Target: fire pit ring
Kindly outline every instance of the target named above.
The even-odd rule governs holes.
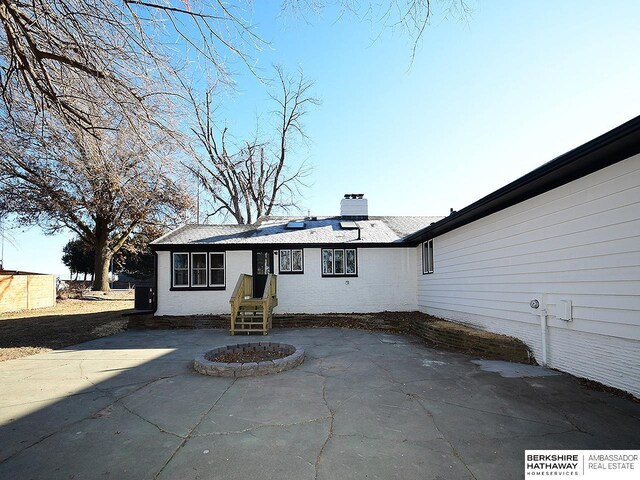
[[[194,360],[194,368],[199,374],[222,377],[244,377],[266,375],[280,372],[291,369],[303,363],[305,353],[303,347],[271,342],[260,342],[258,343],[248,343],[229,345],[218,347],[198,355]],[[216,361],[216,357],[247,354],[249,356],[260,356],[260,352],[286,354],[283,358],[268,359],[255,362],[230,362]]]

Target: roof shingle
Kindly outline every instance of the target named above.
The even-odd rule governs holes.
[[[253,225],[203,225],[187,224],[152,242],[152,245],[220,244],[224,245],[237,244],[309,244],[378,243],[382,244],[399,243],[407,236],[437,221],[443,217],[407,216],[373,216],[366,220],[355,221],[360,230],[360,237],[358,241],[358,229],[348,230],[341,228],[340,223],[345,218],[339,217],[313,217],[314,219],[286,216],[271,216],[261,218]],[[305,222],[305,229],[287,229],[287,224],[291,221]]]

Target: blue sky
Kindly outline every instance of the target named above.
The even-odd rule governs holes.
[[[410,61],[411,45],[406,36],[385,31],[376,41],[381,27],[346,16],[337,22],[335,13],[329,10],[305,23],[279,14],[274,2],[256,2],[253,19],[261,35],[272,44],[258,55],[258,66],[268,73],[271,63],[281,64],[291,72],[300,67],[315,84],[315,93],[323,103],[311,111],[305,122],[310,143],[296,154],[313,164],[312,185],[300,203],[302,211],[318,215],[338,214],[340,197],[348,191],[367,194],[371,215],[446,215],[450,208],[459,209],[559,155],[640,114],[640,56],[640,2],[552,1],[468,1],[473,13],[467,22],[433,19],[412,65]],[[5,268],[64,274],[60,251],[71,235],[44,237],[35,227],[25,232],[18,229],[9,232],[14,245],[5,242],[4,259]],[[238,90],[227,98],[220,114],[239,137],[249,132],[257,113],[267,110],[266,87],[236,64]]]

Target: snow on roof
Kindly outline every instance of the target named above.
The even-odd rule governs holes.
[[[344,221],[344,217],[313,217],[313,219],[287,216],[271,216],[262,218],[252,225],[203,225],[187,224],[152,242],[154,246],[169,245],[210,244],[228,245],[233,244],[301,244],[372,243],[387,244],[392,243],[401,243],[405,237],[441,219],[443,217],[409,216],[377,216],[355,222],[359,228],[346,230],[340,226],[340,222]],[[305,227],[301,229],[287,228],[288,222],[305,222]]]

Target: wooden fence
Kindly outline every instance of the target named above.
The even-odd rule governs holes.
[[[22,272],[11,272],[5,271],[0,273],[0,313],[30,309],[48,307],[54,306],[56,301],[56,280],[54,275],[37,274]]]

